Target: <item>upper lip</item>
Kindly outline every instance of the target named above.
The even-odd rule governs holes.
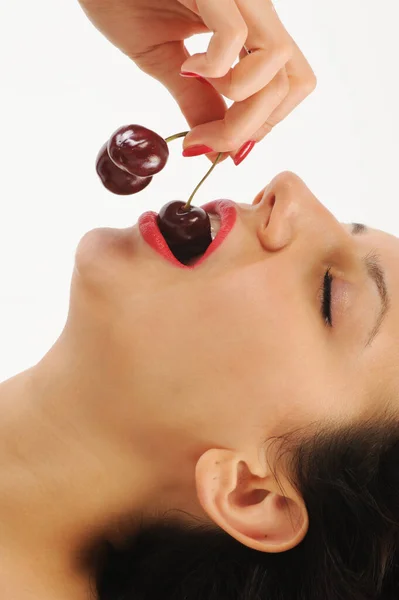
[[[200,206],[209,214],[217,214],[220,218],[220,228],[216,236],[203,255],[194,265],[185,265],[179,261],[172,253],[158,227],[157,222],[157,212],[149,211],[140,216],[138,224],[141,233],[145,241],[160,254],[176,266],[187,269],[193,269],[205,261],[220,245],[225,239],[233,228],[237,217],[237,209],[234,202],[230,200],[216,200]]]

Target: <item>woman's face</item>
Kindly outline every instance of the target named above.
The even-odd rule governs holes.
[[[126,398],[126,416],[133,403],[143,432],[151,432],[152,441],[162,448],[185,435],[224,445],[251,443],[316,421],[362,419],[384,409],[386,401],[398,399],[396,369],[399,360],[399,239],[371,228],[365,231],[338,222],[295,174],[282,172],[256,198],[252,206],[238,203],[236,224],[222,245],[203,263],[192,270],[176,267],[157,254],[141,237],[137,226],[126,230],[96,229],[85,235],[77,250],[67,330],[72,333],[92,359],[93,372]],[[375,252],[385,277],[387,292],[373,256]]]

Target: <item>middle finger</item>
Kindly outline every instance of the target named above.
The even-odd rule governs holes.
[[[196,127],[194,136],[217,152],[230,152],[236,150],[244,143],[252,139],[252,135],[258,130],[281,103],[289,92],[289,81],[286,69],[282,68],[267,86],[257,93],[241,102],[235,102],[226,112],[224,119],[203,124]],[[188,145],[195,144],[195,140],[191,137]]]

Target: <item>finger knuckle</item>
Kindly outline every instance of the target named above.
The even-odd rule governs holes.
[[[269,51],[269,55],[275,60],[282,64],[286,64],[292,55],[293,48],[292,44],[290,40],[284,40],[280,40],[276,42],[272,46]]]
[[[275,125],[270,118],[263,124],[262,128],[262,132],[263,136],[265,136],[269,134],[272,130]]]
[[[279,58],[281,63],[286,64],[292,56],[293,48],[293,46],[290,40],[284,40],[277,45],[276,50],[276,54],[278,58]]]
[[[288,94],[290,89],[290,84],[289,79],[286,73],[282,74],[281,74],[275,78],[275,92],[277,96],[280,101],[284,100]]]
[[[306,76],[302,83],[302,87],[303,93],[307,96],[312,93],[315,89],[317,85],[317,79],[314,73],[313,72]]]
[[[259,141],[263,139],[272,131],[273,127],[273,126],[270,121],[270,119],[263,124],[261,126],[256,132],[253,137],[256,141]]]
[[[229,85],[224,94],[226,97],[235,102],[239,102],[245,100],[248,96],[248,94],[240,83],[233,81]]]
[[[244,45],[248,37],[248,28],[245,22],[242,22],[239,26],[234,29],[230,34],[230,39],[237,44],[240,48],[241,49]]]
[[[150,74],[159,70],[159,66],[166,63],[169,58],[168,49],[160,46],[157,46],[140,51],[133,47],[129,48],[128,57],[134,61],[143,72]]]
[[[234,148],[239,148],[242,143],[241,138],[236,130],[233,125],[227,123],[225,124],[224,141],[226,146],[231,150],[236,149]]]

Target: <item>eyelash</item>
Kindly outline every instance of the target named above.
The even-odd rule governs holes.
[[[329,327],[333,326],[332,322],[331,309],[331,292],[333,280],[333,277],[330,273],[332,268],[328,268],[324,276],[322,285],[320,290],[321,292],[321,313],[324,321]]]

